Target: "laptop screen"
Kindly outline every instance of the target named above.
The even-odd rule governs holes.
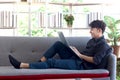
[[[62,32],[58,32],[59,38],[60,38],[62,43],[68,46],[69,46]]]

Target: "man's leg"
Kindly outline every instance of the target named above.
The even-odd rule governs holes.
[[[43,62],[38,62],[30,63],[29,66],[30,69],[45,69],[50,68],[63,69],[67,69],[74,70],[79,69],[79,67],[76,61],[77,60],[69,59],[48,59],[47,61]],[[25,66],[24,66],[20,68],[25,68]]]
[[[17,69],[24,68],[38,69],[43,69],[41,68],[45,69],[48,68],[48,64],[45,62],[40,62],[28,63],[24,63],[19,61],[10,55],[8,56],[10,61],[10,62],[13,66],[13,67]]]
[[[9,59],[11,64],[16,68],[18,69],[23,68],[37,69],[43,69],[52,68],[65,69],[72,69],[70,70],[78,69],[82,69],[81,66],[83,65],[78,64],[78,62],[76,60],[72,59],[48,59],[47,61],[41,62],[26,63],[24,63],[20,62],[10,55],[9,54]]]
[[[77,60],[71,59],[49,59],[48,58],[47,63],[51,69],[52,68],[63,69],[68,69],[73,70],[80,69],[77,67],[79,67],[76,61]]]
[[[55,43],[46,51],[41,59],[41,61],[47,61],[45,60],[51,58],[57,53],[58,53],[61,59],[67,59],[71,58],[74,54],[74,53],[70,48],[59,41],[58,41]]]
[[[21,70],[22,68],[26,69],[24,68],[28,69],[26,68],[35,69],[45,69],[52,68],[63,69],[67,69],[74,70],[79,69],[79,67],[76,61],[72,59],[63,59],[65,60],[57,59],[48,59],[47,61],[41,62],[25,63],[21,63],[20,66]]]

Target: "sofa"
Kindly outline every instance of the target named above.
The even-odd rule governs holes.
[[[21,69],[15,69],[10,63],[8,57],[8,55],[12,55],[13,56],[17,59],[22,62],[31,62],[38,61],[45,51],[47,49],[56,41],[60,41],[61,40],[57,37],[16,37],[0,36],[0,80],[40,80],[49,79],[53,80],[60,79],[58,80],[62,79],[67,80],[71,79],[84,80],[116,80],[116,57],[112,52],[108,57],[107,68],[105,69],[100,69],[82,70],[75,70],[57,69]],[[74,46],[80,51],[85,49],[86,44],[90,38],[91,37],[66,37],[66,38],[70,45]],[[54,58],[59,58],[58,54],[57,56],[56,54]]]

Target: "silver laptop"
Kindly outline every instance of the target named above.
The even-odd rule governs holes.
[[[64,36],[62,32],[58,32],[59,37],[62,43],[68,46],[69,46],[69,45]]]
[[[59,37],[62,43],[68,46],[69,48],[70,46],[70,49],[74,52],[73,48],[75,47],[69,45],[64,36],[62,32],[58,32]],[[76,53],[75,54],[79,57]]]

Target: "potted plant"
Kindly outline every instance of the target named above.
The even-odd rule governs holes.
[[[114,50],[114,54],[118,57],[120,57],[119,55],[120,53],[120,44],[118,44],[120,41],[120,20],[116,20],[112,17],[108,16],[106,16],[105,15],[104,20],[107,26],[108,30],[109,31],[106,31],[108,35],[109,39],[107,41],[110,43]]]
[[[74,16],[71,14],[68,14],[64,15],[64,18],[67,23],[68,28],[69,27],[72,27],[74,19]]]

